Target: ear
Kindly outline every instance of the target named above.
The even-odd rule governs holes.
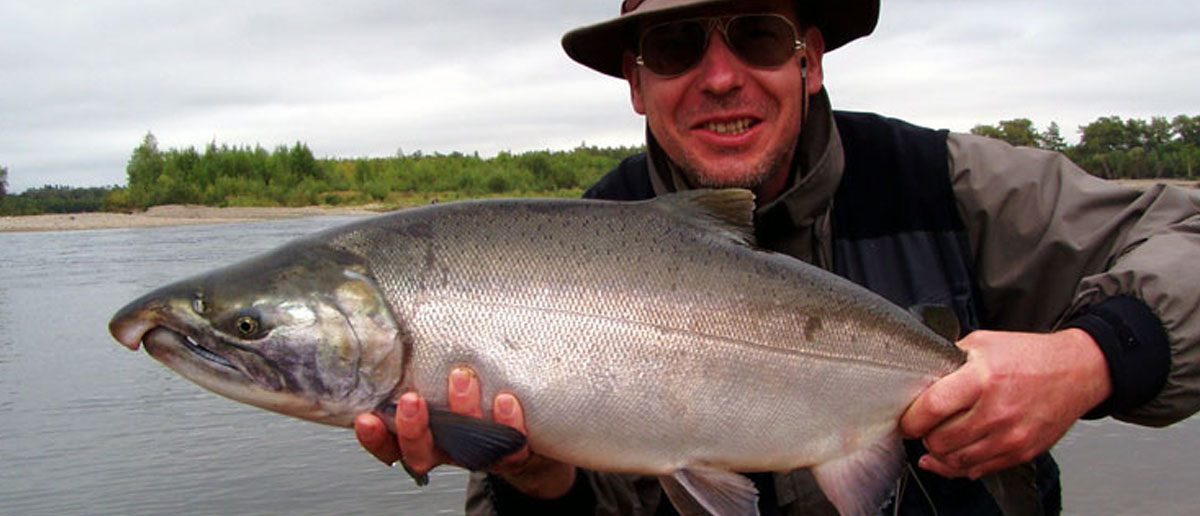
[[[640,78],[641,80],[640,68],[635,61],[635,57],[632,52],[626,51],[623,56],[622,63],[622,75],[628,83],[630,88],[631,102],[634,111],[642,115],[646,115],[644,100],[641,93]]]
[[[805,29],[805,56],[807,67],[808,81],[807,90],[810,95],[815,95],[819,92],[823,84],[823,74],[822,59],[825,49],[825,44],[822,33],[814,26],[810,26]]]

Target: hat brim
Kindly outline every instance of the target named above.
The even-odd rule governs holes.
[[[733,0],[702,0],[704,1],[667,2],[661,7],[644,9],[599,23],[575,29],[565,34],[562,39],[562,45],[567,54],[578,63],[610,76],[622,78],[622,62],[624,51],[637,47],[637,29],[641,25],[694,12],[700,13],[738,3]],[[869,34],[876,28],[879,12],[879,0],[818,0],[812,3],[799,0],[800,22],[814,24],[820,29],[825,40],[825,51],[828,52]]]

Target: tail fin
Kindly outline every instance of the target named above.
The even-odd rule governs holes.
[[[985,476],[980,479],[986,489],[993,497],[1005,516],[1039,515],[1044,514],[1040,492],[1036,485],[1036,467],[1031,461],[994,473]]]

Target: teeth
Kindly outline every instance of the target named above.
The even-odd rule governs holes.
[[[747,131],[752,123],[750,119],[743,119],[732,122],[720,123],[711,122],[705,125],[705,129],[721,134],[738,134]]]
[[[215,353],[201,345],[190,336],[185,335],[185,339],[193,351],[206,358],[209,360],[230,368],[236,368],[233,364],[223,357]]]

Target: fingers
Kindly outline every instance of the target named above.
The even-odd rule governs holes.
[[[528,434],[525,426],[523,410],[515,396],[507,393],[500,393],[494,398],[492,413],[493,421],[515,428],[523,434]],[[494,466],[495,471],[503,471],[523,467],[528,461],[531,453],[527,445],[506,457]]]
[[[480,400],[481,392],[478,379],[472,370],[464,367],[457,367],[451,371],[448,381],[448,401],[450,410],[455,413],[477,417],[482,417],[482,412]]]
[[[417,474],[424,474],[443,462],[442,456],[434,446],[432,437],[428,425],[428,411],[425,400],[414,392],[408,392],[401,395],[397,402],[396,418],[397,442],[402,453],[403,458],[409,469]]]
[[[922,468],[949,478],[966,477],[973,479],[1029,461],[1033,457],[1023,455],[1003,446],[996,437],[989,437],[953,452],[941,455],[927,454],[919,458],[918,466]]]
[[[575,483],[577,472],[574,466],[532,453],[528,445],[498,462],[490,471],[500,475],[512,486],[529,496],[544,499],[553,499],[565,495]],[[501,393],[494,398],[492,416],[495,421],[512,427],[527,435],[523,410],[517,398],[511,394]]]
[[[395,420],[396,436],[392,437],[378,417],[372,414],[360,414],[355,421],[356,434],[363,447],[383,462],[390,464],[402,458],[410,470],[418,474],[423,474],[441,464],[451,463],[451,459],[435,445],[429,427],[429,408],[424,398],[415,392],[405,392],[397,401]],[[471,369],[464,367],[452,369],[447,381],[447,400],[450,411],[460,414],[475,417],[483,417],[480,381]],[[499,393],[493,401],[491,415],[494,420],[526,433],[523,411],[517,397],[508,393]],[[500,461],[494,468],[498,471],[515,471],[527,464],[531,455],[530,449],[526,446]]]
[[[916,438],[924,436],[936,427],[943,424],[959,413],[967,410],[977,402],[982,393],[982,382],[980,378],[980,371],[969,362],[963,367],[934,383],[918,396],[902,416],[899,423],[901,434],[908,438]]]
[[[968,363],[957,371],[937,382],[919,396],[901,418],[901,429],[905,436],[922,438],[930,453],[920,459],[919,466],[939,474],[976,478],[1029,460],[1053,446],[1085,412],[1108,396],[1111,389],[1102,355],[1086,333],[1067,330],[1050,334],[978,331],[971,334],[958,344],[968,352]]]
[[[451,463],[450,458],[434,444],[433,437],[429,429],[428,408],[425,399],[415,392],[406,392],[397,400],[396,422],[398,446],[408,467],[417,474],[423,474],[442,464]],[[469,368],[460,367],[452,370],[447,381],[448,404],[451,411],[459,414],[482,418],[479,380]]]
[[[399,445],[387,429],[383,421],[376,414],[364,413],[357,416],[354,421],[354,428],[356,436],[362,447],[383,463],[390,465],[400,459],[401,455]]]
[[[960,477],[969,477],[976,478],[981,475],[975,475],[993,452],[988,439],[982,439],[967,445],[949,450],[930,451],[930,453],[923,455],[918,462],[919,467],[949,478]]]
[[[523,410],[515,396],[507,393],[500,393],[495,398],[493,405],[493,420],[514,428],[523,433],[526,433]]]
[[[964,366],[931,385],[914,401],[902,416],[899,425],[901,433],[907,438],[921,438],[930,453],[921,457],[918,466],[946,477],[960,477],[969,475],[968,464],[979,464],[971,460],[987,436],[987,427],[976,424],[973,409],[983,396],[986,379],[985,370],[980,364],[969,359]]]

